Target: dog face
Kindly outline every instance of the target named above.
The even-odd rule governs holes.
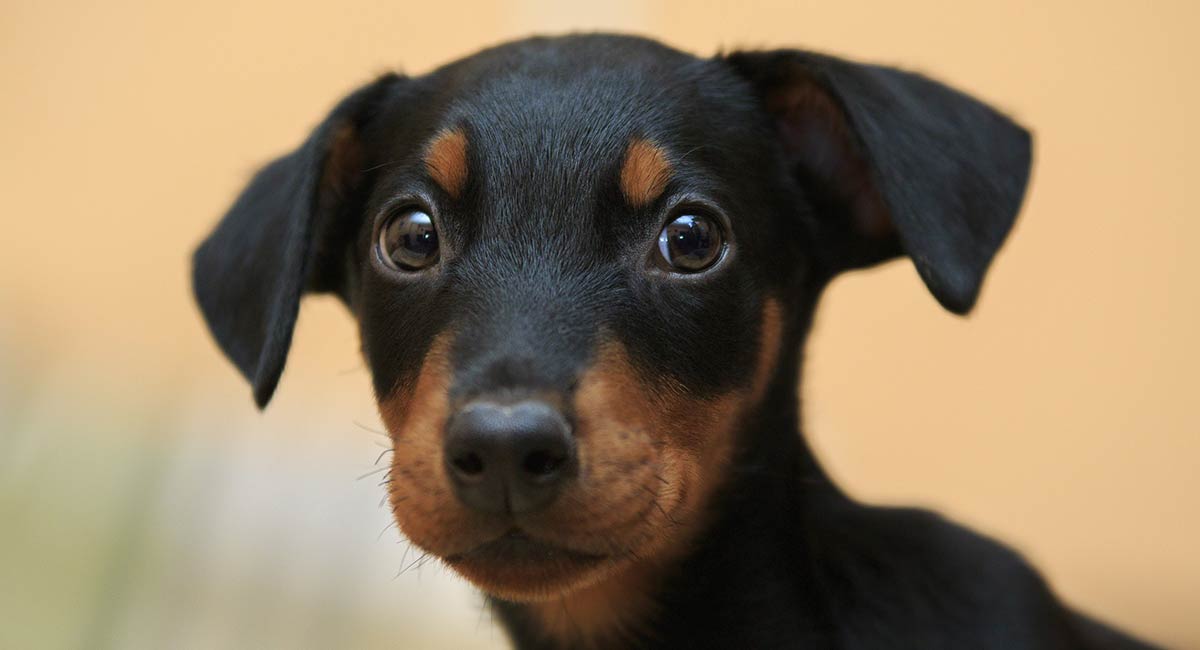
[[[1002,116],[968,97],[915,75],[794,51],[740,54],[701,60],[648,41],[627,37],[579,36],[525,41],[488,50],[415,79],[387,75],[344,99],[299,149],[261,170],[195,257],[197,299],[220,345],[252,383],[260,407],[268,401],[282,370],[300,298],[307,291],[335,291],[356,316],[383,420],[395,444],[388,494],[404,535],[491,594],[513,600],[539,600],[577,590],[637,562],[667,562],[699,532],[771,389],[790,391],[796,368],[778,363],[802,333],[816,295],[833,274],[907,253],[938,300],[955,312],[970,309],[987,266],[1015,218],[1029,169],[1029,135]]]
[[[675,546],[698,519],[720,473],[732,452],[735,421],[762,395],[783,320],[771,271],[784,272],[789,252],[772,248],[771,186],[756,175],[772,152],[752,102],[735,78],[689,67],[689,57],[638,42],[632,51],[600,41],[538,44],[481,55],[420,83],[377,122],[393,129],[371,138],[385,146],[366,165],[384,165],[364,194],[363,224],[355,240],[355,291],[352,296],[384,421],[398,445],[389,486],[398,522],[404,534],[490,592],[510,598],[538,598],[588,582],[628,560]],[[427,97],[442,97],[415,133],[408,130],[404,104],[425,104]],[[776,261],[759,265],[738,263],[742,255]],[[673,90],[660,87],[667,75],[679,82]]]

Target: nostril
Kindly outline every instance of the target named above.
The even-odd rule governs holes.
[[[482,459],[477,453],[468,451],[456,455],[451,458],[451,464],[455,469],[459,475],[467,478],[476,477],[484,473],[485,465]]]
[[[555,474],[567,461],[566,453],[558,451],[536,450],[526,455],[522,462],[522,469],[528,474],[534,477],[546,477]]]

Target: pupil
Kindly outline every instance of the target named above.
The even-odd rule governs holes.
[[[419,231],[406,237],[405,244],[408,249],[413,252],[420,255],[426,255],[430,251],[433,240],[433,233],[430,231]]]
[[[708,218],[695,215],[683,215],[668,224],[660,238],[660,252],[671,265],[682,270],[693,271],[701,270],[713,262],[720,252],[720,234]]]

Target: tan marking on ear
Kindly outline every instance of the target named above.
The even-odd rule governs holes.
[[[805,131],[816,130],[829,135],[843,152],[842,163],[836,170],[820,170],[824,181],[834,187],[840,196],[851,203],[850,215],[856,231],[867,237],[882,238],[896,234],[889,211],[873,181],[873,177],[857,136],[853,132],[842,107],[831,95],[806,73],[797,71],[795,80],[766,92],[763,101],[768,112],[795,131],[806,136]]]
[[[329,190],[333,198],[340,199],[346,197],[354,187],[362,170],[364,155],[357,130],[352,124],[344,124],[335,128],[330,137],[329,150],[323,167],[320,181],[323,189]]]
[[[632,485],[635,493],[653,484],[654,504],[647,512],[647,525],[625,543],[636,559],[595,575],[588,584],[557,598],[527,604],[534,623],[547,639],[563,647],[602,648],[618,646],[625,636],[654,614],[657,604],[652,597],[665,570],[686,554],[710,520],[708,505],[726,480],[734,457],[738,425],[762,402],[774,376],[782,343],[784,316],[779,300],[767,298],[763,304],[755,366],[750,382],[745,388],[704,399],[693,397],[681,386],[669,384],[649,386],[634,367],[624,346],[612,339],[602,344],[596,363],[581,379],[575,401],[581,458],[593,466],[583,468],[591,481],[615,490]],[[612,504],[625,501],[610,497],[608,510],[624,510]],[[646,458],[644,462],[629,462],[636,458]]]
[[[781,351],[784,321],[783,309],[779,301],[771,296],[764,300],[760,324],[760,338],[758,356],[755,373],[752,385],[749,408],[755,408],[764,398],[778,365],[777,361]]]
[[[459,127],[440,131],[428,145],[424,160],[428,172],[434,181],[453,198],[459,198],[467,182],[469,170],[467,151],[468,141],[464,132]]]
[[[672,168],[663,149],[650,141],[636,137],[628,146],[620,172],[620,184],[621,190],[627,201],[634,207],[642,207],[651,203],[661,195],[670,179]]]

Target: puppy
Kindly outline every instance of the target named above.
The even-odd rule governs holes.
[[[283,370],[301,297],[310,291],[335,293],[357,320],[380,411],[395,450],[387,491],[403,535],[486,592],[517,648],[1148,648],[1069,610],[1015,552],[924,511],[859,505],[831,483],[800,435],[797,393],[803,343],[822,289],[839,273],[906,255],[940,304],[959,315],[971,310],[990,262],[1016,219],[1030,171],[1031,137],[1024,129],[982,102],[916,74],[795,50],[739,52],[703,60],[638,37],[591,35],[526,40],[489,49],[420,77],[383,76],[343,99],[300,147],[261,169],[194,257],[194,291],[216,341],[252,386],[257,405],[266,406]]]

